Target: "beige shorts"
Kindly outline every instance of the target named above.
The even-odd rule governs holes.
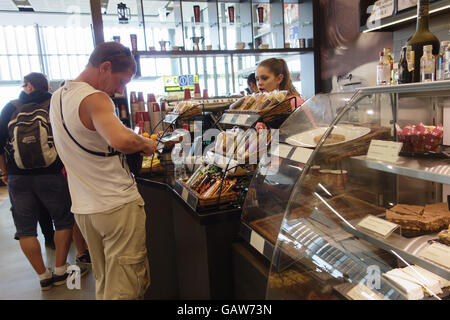
[[[144,202],[141,198],[109,211],[95,214],[75,214],[76,221],[88,245],[91,258],[93,271],[96,279],[96,298],[100,300],[127,299],[142,299],[150,283],[150,270],[146,247],[146,216],[144,208]]]

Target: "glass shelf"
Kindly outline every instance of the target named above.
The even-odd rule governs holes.
[[[351,159],[364,167],[382,171],[401,175],[423,180],[446,184],[450,184],[450,159],[442,160],[419,159],[415,158],[399,157],[399,161],[395,163],[373,160],[364,156],[358,156],[356,157],[352,157]]]

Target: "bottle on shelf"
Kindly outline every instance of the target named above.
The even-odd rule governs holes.
[[[398,64],[398,82],[399,84],[410,83],[412,82],[412,73],[409,69],[409,67],[407,57],[407,46],[403,46],[402,49],[401,56],[400,60]]]
[[[128,120],[128,115],[125,104],[123,104],[121,105],[120,114],[120,118],[126,120]]]
[[[421,58],[423,54],[423,47],[426,45],[432,45],[432,54],[436,56],[439,54],[439,50],[440,44],[438,38],[434,34],[429,31],[429,6],[430,0],[419,0],[417,7],[417,20],[416,31],[413,35],[408,42],[414,52],[414,61],[413,82],[421,82],[420,64]]]
[[[446,54],[446,50],[450,44],[450,41],[442,41],[441,43],[440,52],[438,56],[436,58],[436,80],[444,80],[445,78],[445,71],[447,63]]]
[[[390,84],[394,84],[394,80],[393,67],[394,61],[393,57],[391,53],[391,48],[384,48],[384,56],[387,61],[388,61],[390,69]]]
[[[377,85],[389,85],[390,83],[390,67],[389,63],[385,57],[384,58],[384,53],[382,50],[380,53],[380,58],[379,62],[377,66]]]
[[[446,80],[450,80],[450,44],[449,44],[446,49],[445,52],[446,62],[445,66],[444,77]]]
[[[423,49],[423,55],[420,61],[420,66],[421,82],[426,82],[435,81],[435,73],[436,67],[435,58],[432,53],[433,47],[432,45],[425,45]]]

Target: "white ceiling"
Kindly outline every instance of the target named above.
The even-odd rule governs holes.
[[[28,0],[35,12],[71,12],[90,13],[90,0]],[[141,0],[99,0],[103,3],[107,3],[107,14],[117,14],[117,4],[121,2],[125,3],[130,9],[132,15],[137,15],[137,2]],[[158,9],[163,7],[172,1],[143,0],[144,11],[145,15],[158,15]],[[8,10],[19,11],[13,0],[0,0],[0,10]]]

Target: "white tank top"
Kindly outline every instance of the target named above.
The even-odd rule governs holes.
[[[68,135],[62,124],[60,102],[60,95],[62,91],[62,109],[67,129],[75,140],[85,148],[92,151],[108,152],[108,145],[104,138],[96,132],[86,128],[81,121],[79,115],[79,105],[88,96],[99,91],[88,84],[83,82],[67,81],[65,86],[57,90],[51,98],[50,119],[56,148],[59,156],[64,164],[67,174],[72,203],[72,212],[78,214],[92,214],[110,210],[140,198],[135,181],[130,172],[127,164],[122,156],[103,157],[91,154],[81,149]]]

